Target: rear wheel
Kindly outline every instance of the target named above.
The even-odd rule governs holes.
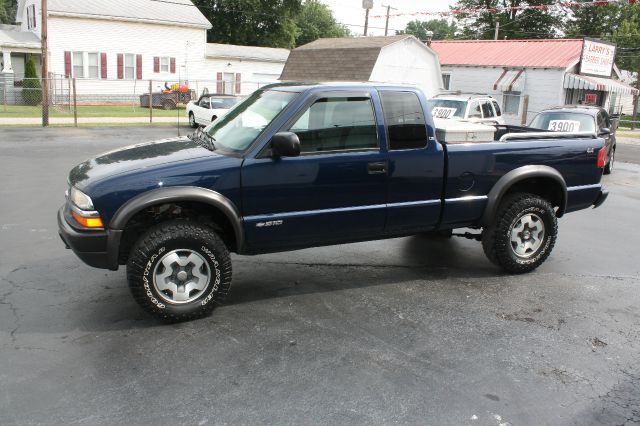
[[[136,301],[148,312],[159,319],[173,321],[191,320],[209,315],[215,306],[223,301],[231,284],[232,272],[229,253],[225,245],[213,230],[205,226],[184,221],[172,221],[159,224],[144,234],[132,248],[127,266],[127,276],[130,289]]]
[[[166,100],[162,102],[162,108],[165,110],[172,110],[176,108],[176,104],[172,101],[170,100]]]
[[[615,155],[615,145],[612,149],[609,161],[605,167],[604,172],[604,174],[611,174],[612,171],[614,167]]]
[[[195,120],[195,117],[193,112],[190,112],[189,115],[189,121],[190,127],[195,129],[196,127],[197,129],[198,125]]]
[[[517,194],[506,199],[499,208],[494,224],[488,227],[483,231],[482,242],[485,253],[493,263],[512,273],[522,273],[532,271],[542,264],[550,254],[555,244],[557,236],[557,219],[552,205],[547,201],[533,194]]]

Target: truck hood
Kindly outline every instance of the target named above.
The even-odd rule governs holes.
[[[69,183],[81,189],[86,186],[89,182],[93,183],[122,174],[135,171],[139,172],[151,168],[171,163],[182,162],[207,157],[222,157],[198,145],[186,137],[161,140],[133,145],[104,153],[94,158],[89,159],[73,168],[69,175]]]

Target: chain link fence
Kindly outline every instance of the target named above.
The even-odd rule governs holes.
[[[188,121],[186,106],[191,101],[196,101],[204,94],[221,94],[246,97],[256,90],[272,82],[263,81],[205,80],[174,81],[140,80],[74,79],[59,75],[51,75],[46,79],[18,79],[5,76],[0,78],[0,125],[42,125],[43,115],[48,112],[48,124],[61,126],[143,124],[186,125]],[[48,95],[48,108],[43,108],[43,100],[46,99],[45,90]]]

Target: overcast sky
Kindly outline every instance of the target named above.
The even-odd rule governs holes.
[[[384,35],[385,17],[375,18],[372,16],[382,15],[386,15],[386,4],[398,9],[396,10],[391,10],[391,14],[398,13],[421,12],[432,12],[447,11],[450,5],[455,4],[455,0],[385,0],[374,0],[374,8],[370,10],[369,31],[369,35]],[[362,0],[320,0],[332,9],[335,17],[340,23],[358,25],[360,26],[347,26],[353,33],[362,34],[364,29],[365,11],[362,7]],[[403,30],[408,22],[415,19],[426,20],[440,18],[437,16],[405,16],[391,17],[389,25],[389,35],[395,34],[395,30]]]

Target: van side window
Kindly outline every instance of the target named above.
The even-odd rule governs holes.
[[[473,101],[475,102],[472,102],[469,108],[469,112],[468,117],[471,118],[482,118],[482,115],[480,105],[478,101]]]
[[[486,118],[492,118],[495,116],[494,115],[490,102],[487,101],[482,103],[482,107],[483,117]]]
[[[298,119],[289,130],[298,135],[301,143],[301,153],[307,153],[346,150],[379,149],[375,118],[371,99],[367,97],[329,97],[319,99],[312,104]]]
[[[427,146],[428,140],[426,125],[423,109],[420,103],[418,96],[412,92],[402,92],[382,91],[380,94],[383,108],[385,124],[388,132],[389,142],[389,148],[392,150],[419,149]]]
[[[498,117],[502,115],[501,110],[498,103],[494,100],[493,99],[492,104],[495,110],[496,116],[498,116]]]

